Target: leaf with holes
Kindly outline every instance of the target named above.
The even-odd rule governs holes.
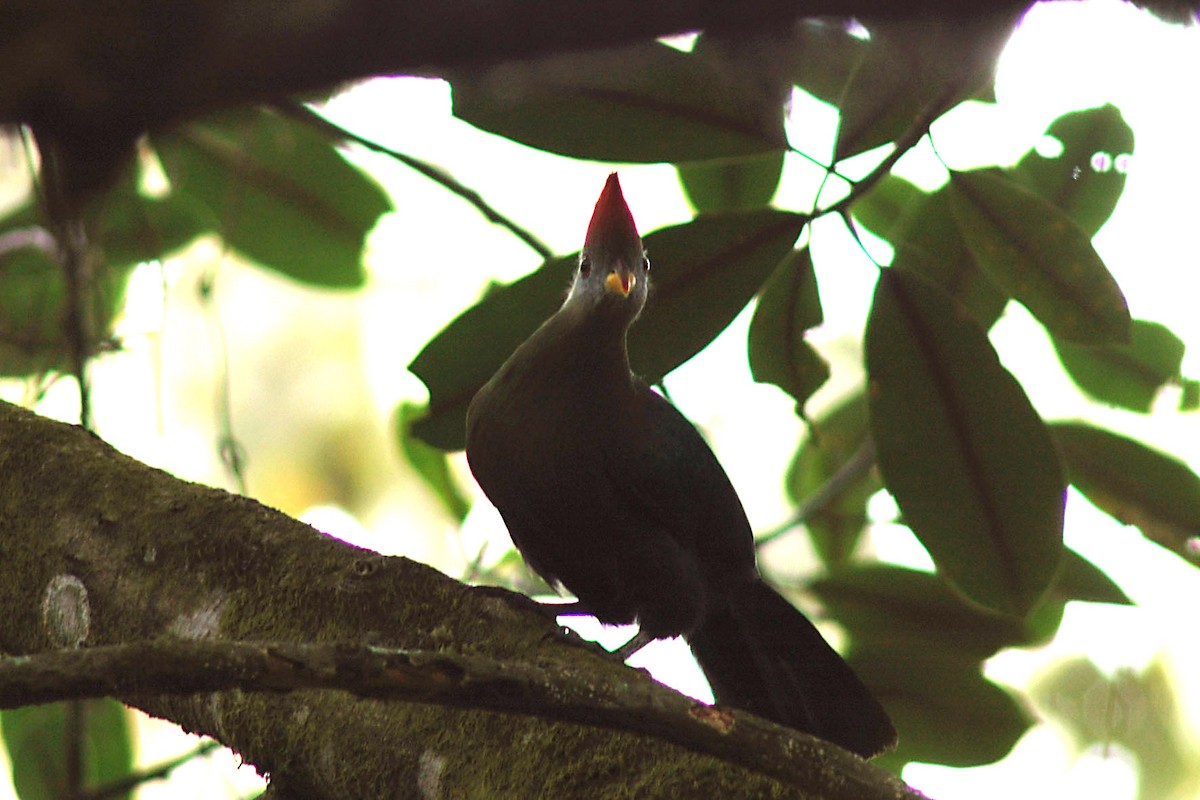
[[[741,73],[706,57],[681,52],[656,41],[618,48],[557,55],[532,61],[510,62],[472,73],[460,72],[448,76],[452,87],[454,115],[474,126],[536,148],[578,158],[639,163],[682,162],[738,157],[782,150],[787,146],[783,125],[783,98],[776,90],[739,79]]]
[[[1108,404],[1144,413],[1150,412],[1154,400],[1166,385],[1182,383],[1181,367],[1185,350],[1185,344],[1163,325],[1143,320],[1133,320],[1131,340],[1128,344],[1087,347],[1056,339],[1054,345],[1061,363],[1076,384],[1095,399]]]
[[[653,262],[651,299],[628,335],[632,369],[652,384],[701,350],[725,328],[760,289],[773,270],[792,249],[808,217],[763,208],[755,211],[700,216],[688,223],[655,231],[643,239]],[[452,322],[420,352],[408,368],[424,382],[430,393],[429,414],[413,424],[413,433],[431,445],[445,449],[462,449],[466,410],[476,391],[532,332],[561,305],[578,257],[574,255],[546,262],[541,269],[508,286],[495,290]]]
[[[1008,173],[1014,180],[1039,194],[1072,218],[1087,237],[1093,237],[1112,213],[1124,188],[1126,175],[1121,165],[1134,151],[1134,135],[1118,108],[1110,104],[1102,107],[1069,113],[1057,118],[1045,133],[1063,146],[1060,154],[1046,157],[1032,150]]]
[[[830,376],[829,366],[805,338],[805,331],[822,323],[823,315],[809,249],[795,250],[781,262],[765,285],[751,321],[748,338],[749,365],[755,381],[777,385],[796,400],[798,413],[802,416],[804,403]]]
[[[1064,483],[1055,449],[1045,427],[1015,379],[1003,368],[981,328],[943,291],[916,274],[887,268],[880,275],[867,325],[865,342],[871,427],[885,484],[895,497],[905,519],[935,561],[940,572],[977,603],[1000,612],[1020,616],[1030,611],[1052,581],[1061,555]]]
[[[979,265],[999,287],[1027,307],[1053,335],[1084,344],[1109,344],[1129,341],[1131,320],[1123,294],[1091,244],[1089,237],[1064,213],[1044,199],[995,171],[951,172],[951,206],[962,235]]]
[[[259,264],[304,283],[333,288],[359,287],[366,277],[361,262],[366,237],[381,215],[391,209],[390,201],[375,181],[346,161],[336,150],[337,142],[298,122],[261,109],[226,114],[218,119],[194,122],[172,132],[153,136],[152,142],[171,184],[171,191],[209,210],[214,226],[230,246]]]
[[[1138,527],[1146,537],[1200,567],[1200,477],[1178,460],[1136,441],[1101,429],[1078,423],[1055,423],[1049,427],[1063,456],[1069,479],[1091,502],[1122,523]]]

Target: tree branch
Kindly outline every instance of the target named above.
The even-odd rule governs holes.
[[[346,690],[363,697],[431,703],[452,707],[512,712],[651,735],[709,755],[740,763],[790,783],[803,783],[807,776],[806,762],[819,758],[838,770],[853,798],[888,800],[919,797],[891,775],[814,737],[783,728],[745,713],[710,707],[655,683],[618,674],[600,678],[572,668],[448,652],[408,651],[345,643],[339,644],[159,640],[85,649],[65,649],[17,659],[0,659],[0,709],[58,700],[152,692],[186,693],[221,690],[288,691],[308,688]]]
[[[388,558],[339,542],[246,498],[183,482],[127,458],[86,432],[0,402],[0,548],[0,605],[8,616],[0,631],[0,651],[30,657],[9,660],[3,670],[33,670],[54,663],[93,670],[55,679],[84,693],[105,693],[223,741],[298,797],[336,797],[414,794],[433,771],[443,794],[454,795],[485,783],[525,797],[563,791],[594,797],[618,786],[639,785],[647,796],[679,796],[702,784],[717,795],[859,798],[904,790],[893,778],[837,748],[742,714],[711,709],[653,683],[649,677],[563,639],[553,622],[403,558]],[[421,702],[388,702],[383,692],[404,694]],[[30,700],[47,698],[27,682],[20,689]],[[258,682],[278,691],[225,690]],[[357,696],[314,686],[358,686]],[[305,643],[263,646],[254,641]]]

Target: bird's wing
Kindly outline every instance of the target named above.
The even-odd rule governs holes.
[[[644,385],[639,387],[638,401],[629,419],[630,430],[609,468],[612,481],[627,488],[626,497],[642,514],[668,533],[682,548],[696,553],[704,564],[723,564],[732,572],[753,571],[755,560],[751,530],[738,495],[707,443],[691,422],[663,397]]]

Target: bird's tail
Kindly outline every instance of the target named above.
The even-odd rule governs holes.
[[[895,744],[896,731],[884,710],[838,653],[831,648],[808,619],[763,581],[752,581],[735,588],[726,607],[710,610],[701,626],[687,638],[719,704],[750,711],[772,721],[818,736],[867,758]]]

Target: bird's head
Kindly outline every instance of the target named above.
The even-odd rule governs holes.
[[[649,263],[631,213],[623,197],[616,172],[609,176],[596,204],[587,232],[567,304],[580,304],[591,313],[629,323],[638,315],[645,303],[648,289]]]

